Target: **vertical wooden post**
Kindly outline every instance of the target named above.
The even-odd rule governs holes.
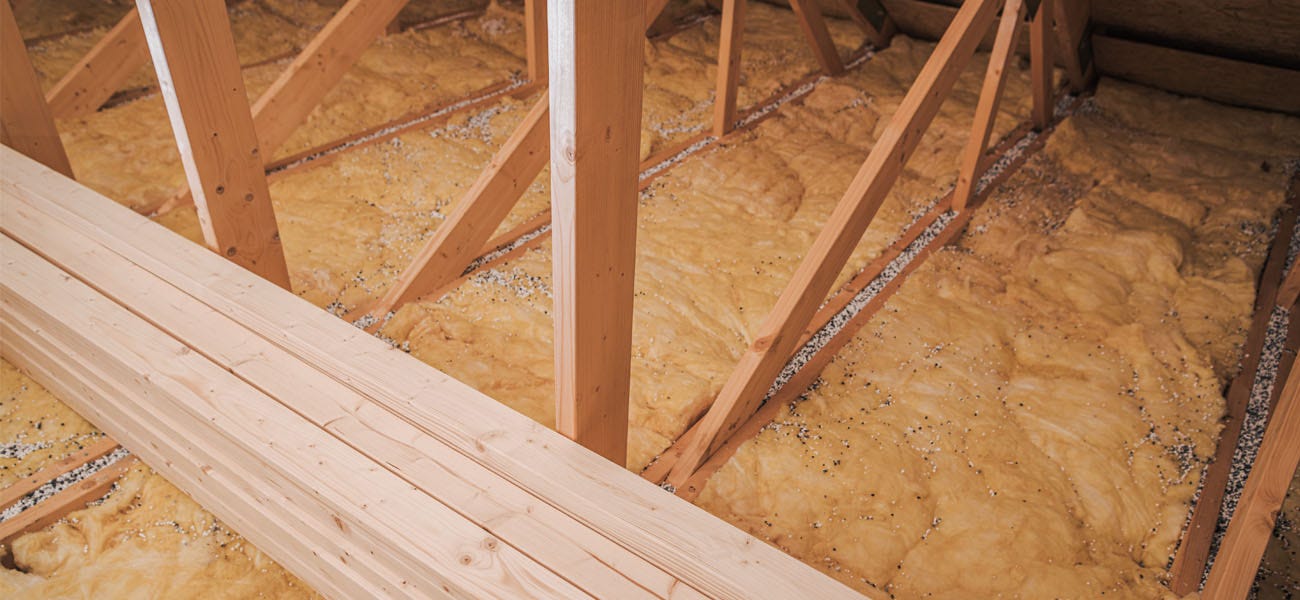
[[[69,177],[73,176],[72,169],[31,63],[11,6],[7,0],[0,0],[0,48],[3,52],[0,56],[0,142],[24,154]]]
[[[711,408],[697,426],[699,433],[686,443],[667,480],[680,488],[711,453],[758,408],[775,379],[793,353],[801,335],[811,321],[923,135],[995,17],[999,0],[970,0],[964,3],[894,114],[808,252],[723,387]]]
[[[713,135],[719,138],[734,129],[737,115],[737,92],[740,71],[742,38],[744,25],[744,16],[748,0],[725,0],[722,17],[714,114]]]
[[[637,1],[582,0],[548,0],[550,73],[551,127],[551,170],[557,431],[622,466],[626,461],[635,249],[645,3]]]
[[[138,0],[137,4],[157,75],[207,245],[236,263],[285,288],[289,289],[289,278],[271,202],[258,141],[248,103],[224,0]]]
[[[1271,537],[1278,512],[1287,494],[1289,485],[1300,465],[1300,385],[1300,369],[1292,368],[1274,413],[1270,417],[1261,446],[1206,582],[1202,597],[1217,599],[1246,599],[1257,574],[1262,556]]]
[[[149,55],[137,9],[132,9],[47,93],[46,97],[52,112],[57,118],[79,117],[94,113],[141,68],[148,62]]]
[[[789,0],[790,4],[800,21],[801,27],[824,71],[829,75],[835,76],[844,72],[845,67],[837,49],[834,44],[821,12],[820,6],[813,0]]]
[[[1072,91],[1078,93],[1088,88],[1095,78],[1089,29],[1090,7],[1088,0],[1055,0],[1054,5],[1054,12],[1056,23],[1056,32],[1062,54],[1062,59]]]
[[[546,82],[548,77],[546,0],[525,0],[526,46],[526,56],[529,79],[533,82]]]
[[[996,119],[998,106],[1005,82],[1005,72],[1014,55],[1025,10],[1025,0],[1007,0],[989,61],[975,113],[971,136],[963,151],[957,183],[952,204],[954,210],[959,211],[965,208],[975,191],[975,186],[984,171],[980,168]]]
[[[1030,26],[1031,80],[1033,101],[1032,118],[1035,128],[1041,131],[1050,124],[1054,111],[1054,78],[1053,29],[1052,25],[1053,4],[1059,0],[1041,0]]]

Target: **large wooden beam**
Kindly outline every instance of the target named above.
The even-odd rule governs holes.
[[[250,112],[224,1],[220,0],[138,0],[138,5],[146,36],[190,188],[193,192],[205,241],[212,250],[286,289],[291,286],[265,175],[259,143]]]
[[[1300,465],[1300,386],[1300,369],[1292,368],[1275,411],[1270,417],[1264,437],[1241,496],[1207,578],[1202,598],[1242,600],[1247,598],[1258,572],[1260,561],[1272,534],[1278,512],[1287,495],[1289,486]]]
[[[0,79],[4,80],[0,88],[0,142],[32,158],[69,177],[73,176],[72,169],[31,63],[11,6],[8,1],[0,1],[0,51]]]
[[[713,136],[721,137],[734,129],[737,118],[737,94],[741,64],[741,52],[745,13],[748,0],[724,0],[721,27],[717,82],[716,86],[713,129]]]
[[[644,30],[644,2],[598,0],[549,0],[549,52],[554,59],[550,74],[551,124],[551,175],[557,431],[622,466],[626,462],[635,250]]]
[[[834,44],[822,14],[821,9],[816,0],[790,0],[790,4],[799,19],[802,30],[823,70],[829,75],[835,76],[843,73],[845,69],[842,58]]]
[[[539,174],[548,161],[550,137],[549,120],[549,96],[545,92],[535,104],[445,221],[438,226],[434,235],[389,290],[368,312],[379,319],[395,308],[440,288],[461,276],[466,267],[474,260],[518,200]]]
[[[1064,0],[1042,0],[1030,26],[1030,43],[1032,103],[1032,118],[1035,128],[1041,131],[1049,125],[1052,119],[1054,110],[1054,95],[1055,83],[1052,17],[1054,3]]]
[[[359,543],[364,531],[353,518],[373,519],[402,513],[408,491],[375,491],[367,511],[321,498],[321,493],[369,496],[372,478],[391,471],[436,497],[424,510],[453,506],[460,514],[486,516],[493,536],[463,541],[453,558],[470,556],[467,571],[438,559],[409,566],[413,578],[444,572],[463,580],[503,578],[499,566],[518,548],[573,581],[586,578],[587,563],[567,563],[568,552],[525,550],[524,541],[504,530],[556,511],[573,523],[545,541],[557,550],[575,546],[574,526],[585,527],[607,540],[594,557],[659,597],[692,598],[691,588],[715,598],[857,598],[852,591],[797,560],[663,491],[509,408],[171,232],[132,211],[5,148],[0,148],[0,230],[51,257],[56,245],[89,262],[60,264],[67,276],[53,278],[61,289],[80,279],[106,296],[90,304],[60,304],[77,321],[101,304],[126,303],[136,310],[106,314],[89,330],[68,326],[61,316],[49,322],[75,344],[30,337],[39,349],[64,354],[93,346],[106,349],[95,362],[112,365],[128,360],[169,377],[124,376],[117,383],[207,396],[212,386],[194,384],[198,377],[224,380],[203,411],[216,418],[186,419],[194,428],[231,430],[233,436],[185,436],[177,430],[121,423],[136,439],[117,438],[148,462],[171,470],[166,475],[218,515],[271,515],[263,520],[221,518],[330,597],[376,597],[353,585],[375,554],[422,552],[457,538],[455,530],[439,530],[427,541],[425,525],[401,518],[382,546]],[[157,410],[164,397],[81,385],[101,372],[71,366],[55,374],[55,395],[86,396],[86,416],[170,419],[173,412]],[[249,417],[243,402],[264,393],[297,393],[307,400],[287,399],[300,419],[321,417],[331,433],[313,447],[289,442],[284,432],[270,426],[274,443],[258,446],[243,429],[264,426]],[[188,352],[119,329],[99,335],[119,319],[130,322],[144,319],[184,345],[191,335],[225,344]],[[367,469],[335,469],[339,439],[361,453],[390,448]],[[233,445],[252,450],[214,470],[204,456]],[[628,563],[624,549],[681,581],[675,583]],[[268,462],[299,464],[290,478],[265,477]],[[62,292],[44,290],[27,310],[41,311]],[[130,262],[139,275],[127,278],[103,261]],[[510,498],[522,498],[523,506],[502,513],[489,507]],[[0,334],[0,347],[8,358],[22,339]],[[59,366],[36,355],[22,354],[39,371]],[[206,357],[217,369],[187,370],[197,355]],[[188,392],[163,380],[187,371]],[[95,241],[91,244],[71,242],[70,229]],[[319,512],[325,500],[344,513]],[[0,302],[0,322],[15,313]],[[403,579],[390,577],[380,581],[395,587]],[[345,532],[332,515],[347,517]],[[13,281],[7,268],[0,289]],[[330,581],[350,587],[325,589]],[[193,300],[173,303],[179,293]]]
[[[1006,79],[1006,71],[1013,58],[1026,8],[1024,0],[1006,0],[993,50],[991,54],[975,113],[971,136],[962,154],[958,177],[953,199],[953,209],[959,211],[965,209],[983,172],[981,167],[997,115],[998,107]]]
[[[138,71],[149,62],[149,54],[138,10],[132,9],[80,60],[45,95],[55,118],[69,118],[85,116],[95,112]]]
[[[856,176],[775,305],[700,424],[701,434],[691,441],[669,475],[670,484],[682,486],[704,459],[756,410],[794,350],[799,337],[825,299],[834,282],[958,77],[970,60],[981,37],[995,17],[1000,3],[995,0],[972,0],[965,3],[928,60]]]

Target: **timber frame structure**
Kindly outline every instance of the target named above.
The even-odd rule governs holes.
[[[528,186],[550,165],[551,211],[527,227],[550,225],[554,257],[557,434],[292,296],[266,177],[301,156],[273,162],[271,157],[406,4],[406,0],[349,0],[254,104],[247,102],[223,0],[142,0],[50,92],[41,94],[8,1],[3,3],[4,69],[0,244],[6,275],[0,291],[4,354],[318,590],[336,596],[854,597],[846,587],[659,489],[690,498],[736,446],[771,419],[771,408],[806,389],[835,347],[828,347],[783,387],[773,383],[811,336],[942,213],[956,217],[926,253],[953,239],[997,176],[991,170],[1013,139],[991,140],[1006,71],[1027,32],[1033,88],[1033,120],[1011,136],[1049,135],[1061,109],[1096,80],[1086,0],[968,0],[953,9],[938,45],[708,412],[640,476],[625,472],[637,193],[649,171],[685,149],[726,139],[746,120],[736,101],[747,0],[723,0],[714,114],[710,131],[639,163],[643,40],[668,1],[526,0],[528,82],[482,91],[477,104],[503,94],[539,96],[523,120],[390,290],[357,323],[375,329],[401,305],[449,289],[476,262],[510,240],[491,237]],[[152,58],[189,184],[165,208],[195,203],[209,253],[77,184],[53,120],[94,112]],[[991,29],[992,51],[954,191],[837,295],[831,287],[955,82]],[[1244,597],[1300,450],[1286,440],[1300,434],[1300,369],[1288,369],[1255,469],[1204,590],[1212,597]],[[1200,585],[1227,469],[1222,446],[1170,575],[1175,593],[1195,591]],[[1276,245],[1261,288],[1250,344],[1258,345],[1271,308],[1294,306],[1300,293],[1300,268],[1285,274]],[[846,71],[815,0],[789,0],[825,76]],[[877,0],[836,0],[873,47],[885,47],[898,24]],[[1,507],[77,465],[112,453],[118,442],[108,439],[0,495]],[[101,477],[23,521],[0,525],[1,542],[106,489]],[[1238,401],[1249,390],[1229,393],[1230,419],[1241,429]],[[1054,64],[1063,67],[1069,98],[1057,92]],[[87,357],[98,357],[102,368],[83,369]],[[1295,219],[1294,202],[1278,231]],[[1236,439],[1228,426],[1227,459]]]

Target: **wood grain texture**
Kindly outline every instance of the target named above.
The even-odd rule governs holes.
[[[69,177],[73,176],[72,169],[30,61],[12,9],[5,0],[0,7],[0,79],[3,83],[0,87],[0,143],[10,147]]]
[[[126,208],[1,147],[0,160],[22,167],[0,172],[0,191],[6,199],[0,209],[11,206],[10,197],[31,198],[45,214],[87,233],[107,250],[125,258],[290,353],[319,372],[361,394],[494,473],[657,566],[710,597],[733,599],[764,597],[856,598],[860,596],[828,577],[651,484],[379,340],[236,267]],[[261,537],[251,540],[264,550],[299,540],[283,525],[301,517],[291,512],[280,518],[242,525]],[[289,566],[294,572],[327,568],[334,564],[291,549],[282,554],[299,562]],[[198,498],[208,508],[243,497],[244,487]],[[192,454],[178,447],[151,457],[137,452],[148,461]],[[279,511],[288,503],[274,500],[262,506],[264,510]],[[112,403],[81,404],[90,415]],[[158,441],[173,439],[171,430],[155,430]],[[195,468],[189,475],[203,479],[226,472],[204,473]],[[311,536],[334,534],[311,528]],[[178,469],[188,466],[173,460]]]
[[[845,69],[843,61],[831,37],[817,0],[790,0],[790,4],[799,19],[802,31],[819,63],[826,74],[834,76],[843,73]]]
[[[525,0],[526,58],[529,79],[535,83],[548,81],[548,64],[546,35],[547,29],[546,6],[546,0]]]
[[[1060,60],[1065,68],[1071,92],[1080,93],[1092,86],[1096,77],[1089,24],[1090,20],[1090,0],[1055,0],[1052,4]]]
[[[91,48],[45,95],[54,118],[70,118],[86,116],[93,113],[114,95],[138,71],[148,63],[149,53],[138,9],[132,9]]]
[[[669,475],[669,482],[680,487],[729,434],[752,415],[795,348],[799,336],[815,314],[853,250],[963,69],[971,58],[980,39],[996,15],[1000,3],[995,0],[979,0],[965,3],[948,31],[933,52],[847,190],[766,319],[701,423],[701,436],[691,442]]]
[[[291,285],[264,170],[262,156],[247,101],[225,3],[220,0],[141,0],[138,5],[148,44],[190,188],[194,198],[205,242],[211,250],[287,289]]]
[[[720,41],[713,124],[713,135],[720,138],[735,128],[737,115],[737,91],[740,77],[742,40],[746,7],[749,0],[725,0],[721,22]]]
[[[1092,36],[1097,68],[1101,74],[1156,87],[1181,94],[1201,97],[1233,105],[1300,115],[1300,70],[1296,70],[1247,62],[1127,40],[1102,34]]]
[[[1203,598],[1241,600],[1247,598],[1258,571],[1261,558],[1272,535],[1277,516],[1300,462],[1300,393],[1300,369],[1292,369],[1278,402],[1276,411],[1270,416],[1264,436],[1244,488],[1205,583]]]
[[[549,0],[551,72],[550,85],[551,111],[551,194],[557,431],[621,466],[626,463],[635,249],[645,7],[641,2],[608,2],[604,0]]]
[[[1025,0],[1007,0],[1003,9],[993,50],[991,54],[974,115],[971,135],[960,159],[958,177],[952,203],[954,210],[964,210],[973,195],[975,186],[983,172],[981,165],[994,125],[1005,82],[1005,73],[1012,60],[1026,10]]]
[[[1093,20],[1099,25],[1111,27],[1155,40],[1165,40],[1182,49],[1199,49],[1210,54],[1252,62],[1261,62],[1300,69],[1300,36],[1296,33],[1300,24],[1300,3],[1289,0],[1120,0],[1093,0]]]

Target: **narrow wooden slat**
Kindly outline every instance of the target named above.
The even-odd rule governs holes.
[[[843,73],[845,68],[843,61],[832,39],[816,0],[789,0],[791,6],[798,17],[803,32],[823,70],[828,75],[835,76]]]
[[[975,185],[983,173],[981,165],[995,122],[1006,78],[1006,70],[1012,61],[1025,12],[1025,0],[1006,0],[993,50],[989,58],[988,66],[975,112],[971,136],[963,150],[953,200],[953,208],[958,211],[965,209],[974,192]]]
[[[412,263],[369,312],[379,319],[395,308],[443,286],[461,276],[466,266],[477,257],[479,252],[546,164],[549,156],[549,96],[544,93],[535,104],[445,221],[438,226],[434,235],[423,247]]]
[[[0,85],[0,142],[36,160],[69,177],[73,176],[72,169],[30,61],[11,7],[6,0],[0,8],[0,77],[4,84]]]
[[[741,64],[741,52],[745,10],[748,0],[724,0],[720,38],[720,45],[715,100],[713,131],[714,137],[721,137],[735,128],[737,114],[737,93]]]
[[[35,473],[12,484],[0,491],[0,509],[4,509],[23,497],[57,478],[86,464],[98,459],[111,452],[118,447],[118,443],[110,437],[103,437],[97,441],[66,457],[54,463],[44,467]]]
[[[138,71],[148,63],[149,54],[138,10],[132,9],[81,59],[45,94],[53,116],[57,118],[81,117],[93,113],[114,95]]]
[[[1042,130],[1051,122],[1054,108],[1054,66],[1052,16],[1054,3],[1062,0],[1041,0],[1037,12],[1034,16],[1030,26],[1031,81],[1032,93],[1032,120],[1037,129]]]
[[[548,69],[546,31],[547,33],[546,0],[525,0],[526,50],[526,59],[529,77],[532,82],[546,82],[548,78]]]
[[[84,509],[88,503],[104,497],[118,480],[135,464],[136,460],[132,457],[125,457],[109,465],[10,519],[0,523],[0,546],[10,547],[15,539],[24,534],[41,530],[57,522],[76,510]]]
[[[250,113],[225,5],[221,0],[141,0],[138,4],[146,36],[190,188],[194,195],[204,239],[209,248],[282,287],[290,288],[289,275],[272,206],[257,136]]]
[[[1261,558],[1270,539],[1278,514],[1300,462],[1300,383],[1300,369],[1293,369],[1286,382],[1275,413],[1271,415],[1263,440],[1228,528],[1207,578],[1202,598],[1245,600],[1258,573]]]
[[[1289,309],[1295,305],[1300,295],[1300,267],[1292,266],[1282,283],[1279,289],[1277,300],[1277,305]]]
[[[555,58],[550,77],[551,121],[550,155],[556,386],[557,431],[621,466],[626,462],[635,250],[645,6],[640,2],[608,2],[604,0],[549,0],[550,55]]]
[[[94,237],[99,243],[288,351],[326,375],[371,398],[420,429],[569,516],[597,530],[709,596],[730,599],[776,597],[855,598],[859,595],[806,565],[670,495],[621,468],[379,340],[236,267],[141,216],[5,148],[0,148],[0,161],[13,166],[0,173],[0,193],[37,202],[44,213]],[[252,541],[259,546],[300,542],[274,519],[260,526],[275,533]],[[304,569],[318,569],[338,561],[313,561],[300,564]],[[100,405],[93,403],[77,405],[92,414]],[[278,510],[284,502],[272,499],[270,509]],[[189,456],[185,450],[159,456]],[[111,399],[127,393],[123,391],[104,396]],[[300,551],[290,551],[289,558],[301,557]],[[221,495],[201,502],[223,501]],[[131,441],[115,436],[130,448]]]
[[[918,76],[883,133],[775,305],[700,425],[702,434],[688,446],[670,474],[669,483],[682,486],[720,442],[720,434],[728,434],[752,415],[792,352],[800,334],[813,317],[934,116],[974,52],[978,42],[996,15],[998,4],[995,0],[967,1]]]
[[[1169,574],[1169,587],[1176,594],[1187,595],[1200,589],[1232,465],[1233,458],[1245,417],[1245,411],[1255,380],[1271,314],[1275,303],[1296,217],[1296,199],[1282,214],[1269,256],[1260,278],[1254,308],[1254,317],[1244,345],[1240,369],[1226,393],[1226,415],[1213,460],[1202,476],[1201,489],[1176,552]]]

